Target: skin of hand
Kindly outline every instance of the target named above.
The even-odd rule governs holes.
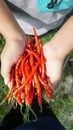
[[[1,73],[3,77],[6,84],[8,85],[10,80],[10,74],[11,68],[13,65],[17,60],[17,56],[23,53],[23,47],[24,49],[26,39],[27,39],[21,28],[20,28],[18,24],[11,13],[9,9],[5,3],[4,0],[0,0],[0,27],[1,33],[5,36],[6,40],[6,44],[1,55]],[[55,85],[57,83],[61,76],[63,64],[65,58],[68,54],[73,48],[73,17],[72,15],[69,19],[61,28],[52,39],[51,41],[45,44],[43,48],[44,50],[44,54],[47,61],[46,63],[47,73],[47,74],[50,78],[51,82]],[[21,45],[22,43],[22,47]]]
[[[9,86],[10,78],[10,74],[12,67],[16,62],[18,58],[18,56],[23,54],[26,40],[24,38],[21,40],[20,40],[17,38],[18,39],[9,41],[9,45],[7,42],[2,52],[1,57],[1,75],[3,76],[5,84]]]
[[[49,42],[46,43],[43,47],[44,53],[46,60],[46,68],[47,74],[50,78],[50,80],[54,87],[56,84],[57,84],[61,77],[63,68],[63,64],[66,57],[70,52],[72,49],[73,51],[73,16],[71,16],[63,25],[60,29]]]
[[[64,60],[63,59],[58,56],[60,55],[57,55],[56,50],[54,50],[51,46],[51,42],[48,42],[50,43],[46,43],[43,47],[44,53],[44,55],[46,59],[46,73],[48,77],[49,77],[52,84],[54,86],[58,83],[61,78],[63,65]]]
[[[16,62],[18,58],[18,55],[21,55],[23,53],[25,45],[27,38],[27,37],[24,33],[21,28],[18,24],[9,8],[8,7],[4,0],[0,0],[0,33],[3,34],[4,38],[5,36],[6,42],[6,43],[1,55],[1,74],[4,79],[5,84],[9,86],[10,78],[10,72],[12,68],[12,67]]]

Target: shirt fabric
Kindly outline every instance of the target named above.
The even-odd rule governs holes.
[[[32,121],[28,123],[25,123],[21,125],[14,129],[15,130],[67,130],[62,126],[64,125],[61,125],[59,121],[53,118],[49,117],[40,117],[40,119],[39,117],[37,121]]]
[[[37,0],[7,0],[9,6],[12,11],[15,18],[21,27],[22,29],[26,34],[33,35],[33,27],[35,27],[37,31],[38,36],[42,35],[43,34],[44,34],[50,30],[54,29],[60,25],[64,20],[65,16],[72,10],[72,8],[64,9],[57,11],[59,10],[52,12],[53,11],[47,12],[49,11],[43,12],[38,10],[38,5]]]
[[[73,0],[35,0],[37,1],[37,6],[39,11],[44,12],[50,12],[59,11],[71,8],[73,8]],[[53,1],[54,5],[53,8],[47,8],[48,3],[52,2],[50,1]]]

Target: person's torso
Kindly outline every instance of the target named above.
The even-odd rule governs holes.
[[[57,0],[57,1],[54,6],[54,8],[47,8],[48,2],[49,4],[51,0],[7,0],[19,8],[26,12],[31,16],[42,21],[44,21],[44,23],[47,23],[55,21],[55,18],[57,18],[57,20],[66,15],[69,11],[70,10],[67,3],[68,3],[68,1],[72,1],[70,0]],[[60,2],[62,1],[66,1],[67,2]],[[71,2],[69,2],[69,4],[70,5]],[[52,21],[51,19],[52,17]]]
[[[72,10],[72,6],[68,6],[67,1],[69,4],[71,4],[69,3],[72,1],[70,0],[53,0],[54,3],[55,1],[54,6],[53,8],[48,8],[47,4],[48,5],[51,1],[52,0],[8,0],[6,1],[10,2],[10,4],[14,5],[14,8],[15,11],[13,11],[15,14],[15,18],[16,16],[17,20],[22,27],[25,32],[28,33],[30,32],[31,34],[31,29],[29,29],[33,27],[31,26],[34,26],[39,30],[41,31],[38,31],[38,34],[40,35],[56,27],[62,23],[66,15]],[[20,15],[18,10],[18,9],[20,10],[22,11]],[[16,10],[15,7],[18,8]],[[26,27],[27,25],[27,29]],[[22,13],[23,12],[23,15]]]

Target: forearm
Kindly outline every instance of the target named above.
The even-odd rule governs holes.
[[[58,55],[63,59],[68,55],[71,50],[73,50],[73,17],[72,15],[69,19],[61,28],[55,35],[52,39],[51,42],[51,44],[50,44],[54,51],[55,50],[57,54]]]
[[[14,37],[18,37],[21,38],[21,34],[23,36],[25,36],[22,30],[19,26],[17,22],[13,16],[10,10],[4,0],[0,0],[0,34],[1,32],[6,39],[7,40],[8,40]]]

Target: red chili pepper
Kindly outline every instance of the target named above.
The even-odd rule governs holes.
[[[38,61],[40,59],[39,55],[36,55],[38,54],[33,51],[27,48],[24,50],[26,51],[30,54],[32,54]]]
[[[37,36],[36,30],[37,29],[33,28],[35,40],[35,45],[37,49],[38,54],[40,54],[40,47],[41,45],[39,40]]]
[[[34,74],[34,80],[36,91],[36,92],[38,99],[38,104],[41,105],[42,103],[42,99],[41,88],[40,84],[37,73],[36,71]]]
[[[41,63],[40,67],[41,69],[41,76],[44,80],[46,77],[46,60],[43,54],[43,48],[41,46],[41,57],[40,55]]]
[[[19,71],[19,66],[23,58],[23,55],[22,58],[21,56],[16,64],[15,69],[15,75],[16,87],[19,88],[20,86],[21,81],[20,83]]]
[[[39,80],[41,83],[42,84],[47,96],[50,98],[52,98],[52,87],[51,83],[47,83],[46,80],[42,79],[38,74]]]
[[[27,105],[31,105],[33,98],[33,88],[31,84],[32,80],[31,80],[26,84],[25,89],[25,104]],[[28,63],[28,59],[25,63],[25,71],[26,79],[27,79],[31,71],[29,61]]]
[[[50,98],[52,98],[52,84],[50,82],[50,78],[48,82],[47,79],[48,78],[46,74],[46,60],[44,56],[43,48],[40,42],[40,41],[37,36],[36,30],[34,27],[33,32],[34,30],[34,36],[32,37],[30,36],[27,41],[24,49],[24,53],[20,56],[19,57],[17,62],[13,68],[12,67],[11,76],[11,87],[6,96],[4,100],[5,102],[5,100],[9,100],[9,98],[12,99],[9,97],[13,96],[13,100],[15,97],[16,103],[20,104],[18,105],[22,105],[24,102],[26,106],[26,108],[31,108],[30,106],[32,103],[34,98],[37,97],[37,100],[40,107],[42,104],[42,91],[46,93],[46,95]]]
[[[15,92],[15,94],[23,88],[24,88],[24,87],[32,78],[36,70],[39,65],[39,62],[37,62],[37,63],[29,75],[28,79],[26,79],[26,81],[22,84],[24,85],[22,85],[16,90],[15,90],[14,94]]]
[[[11,86],[6,96],[5,95],[5,100],[8,100],[10,97],[15,88],[14,77],[15,79],[15,65],[12,69],[11,74],[11,80],[10,84]]]
[[[22,91],[18,91],[20,92],[15,95],[16,102],[20,105],[22,104],[22,100],[21,97]]]
[[[26,42],[26,47],[24,48],[33,48],[34,42],[35,41],[34,37],[30,37],[32,36],[28,37],[27,44]]]

